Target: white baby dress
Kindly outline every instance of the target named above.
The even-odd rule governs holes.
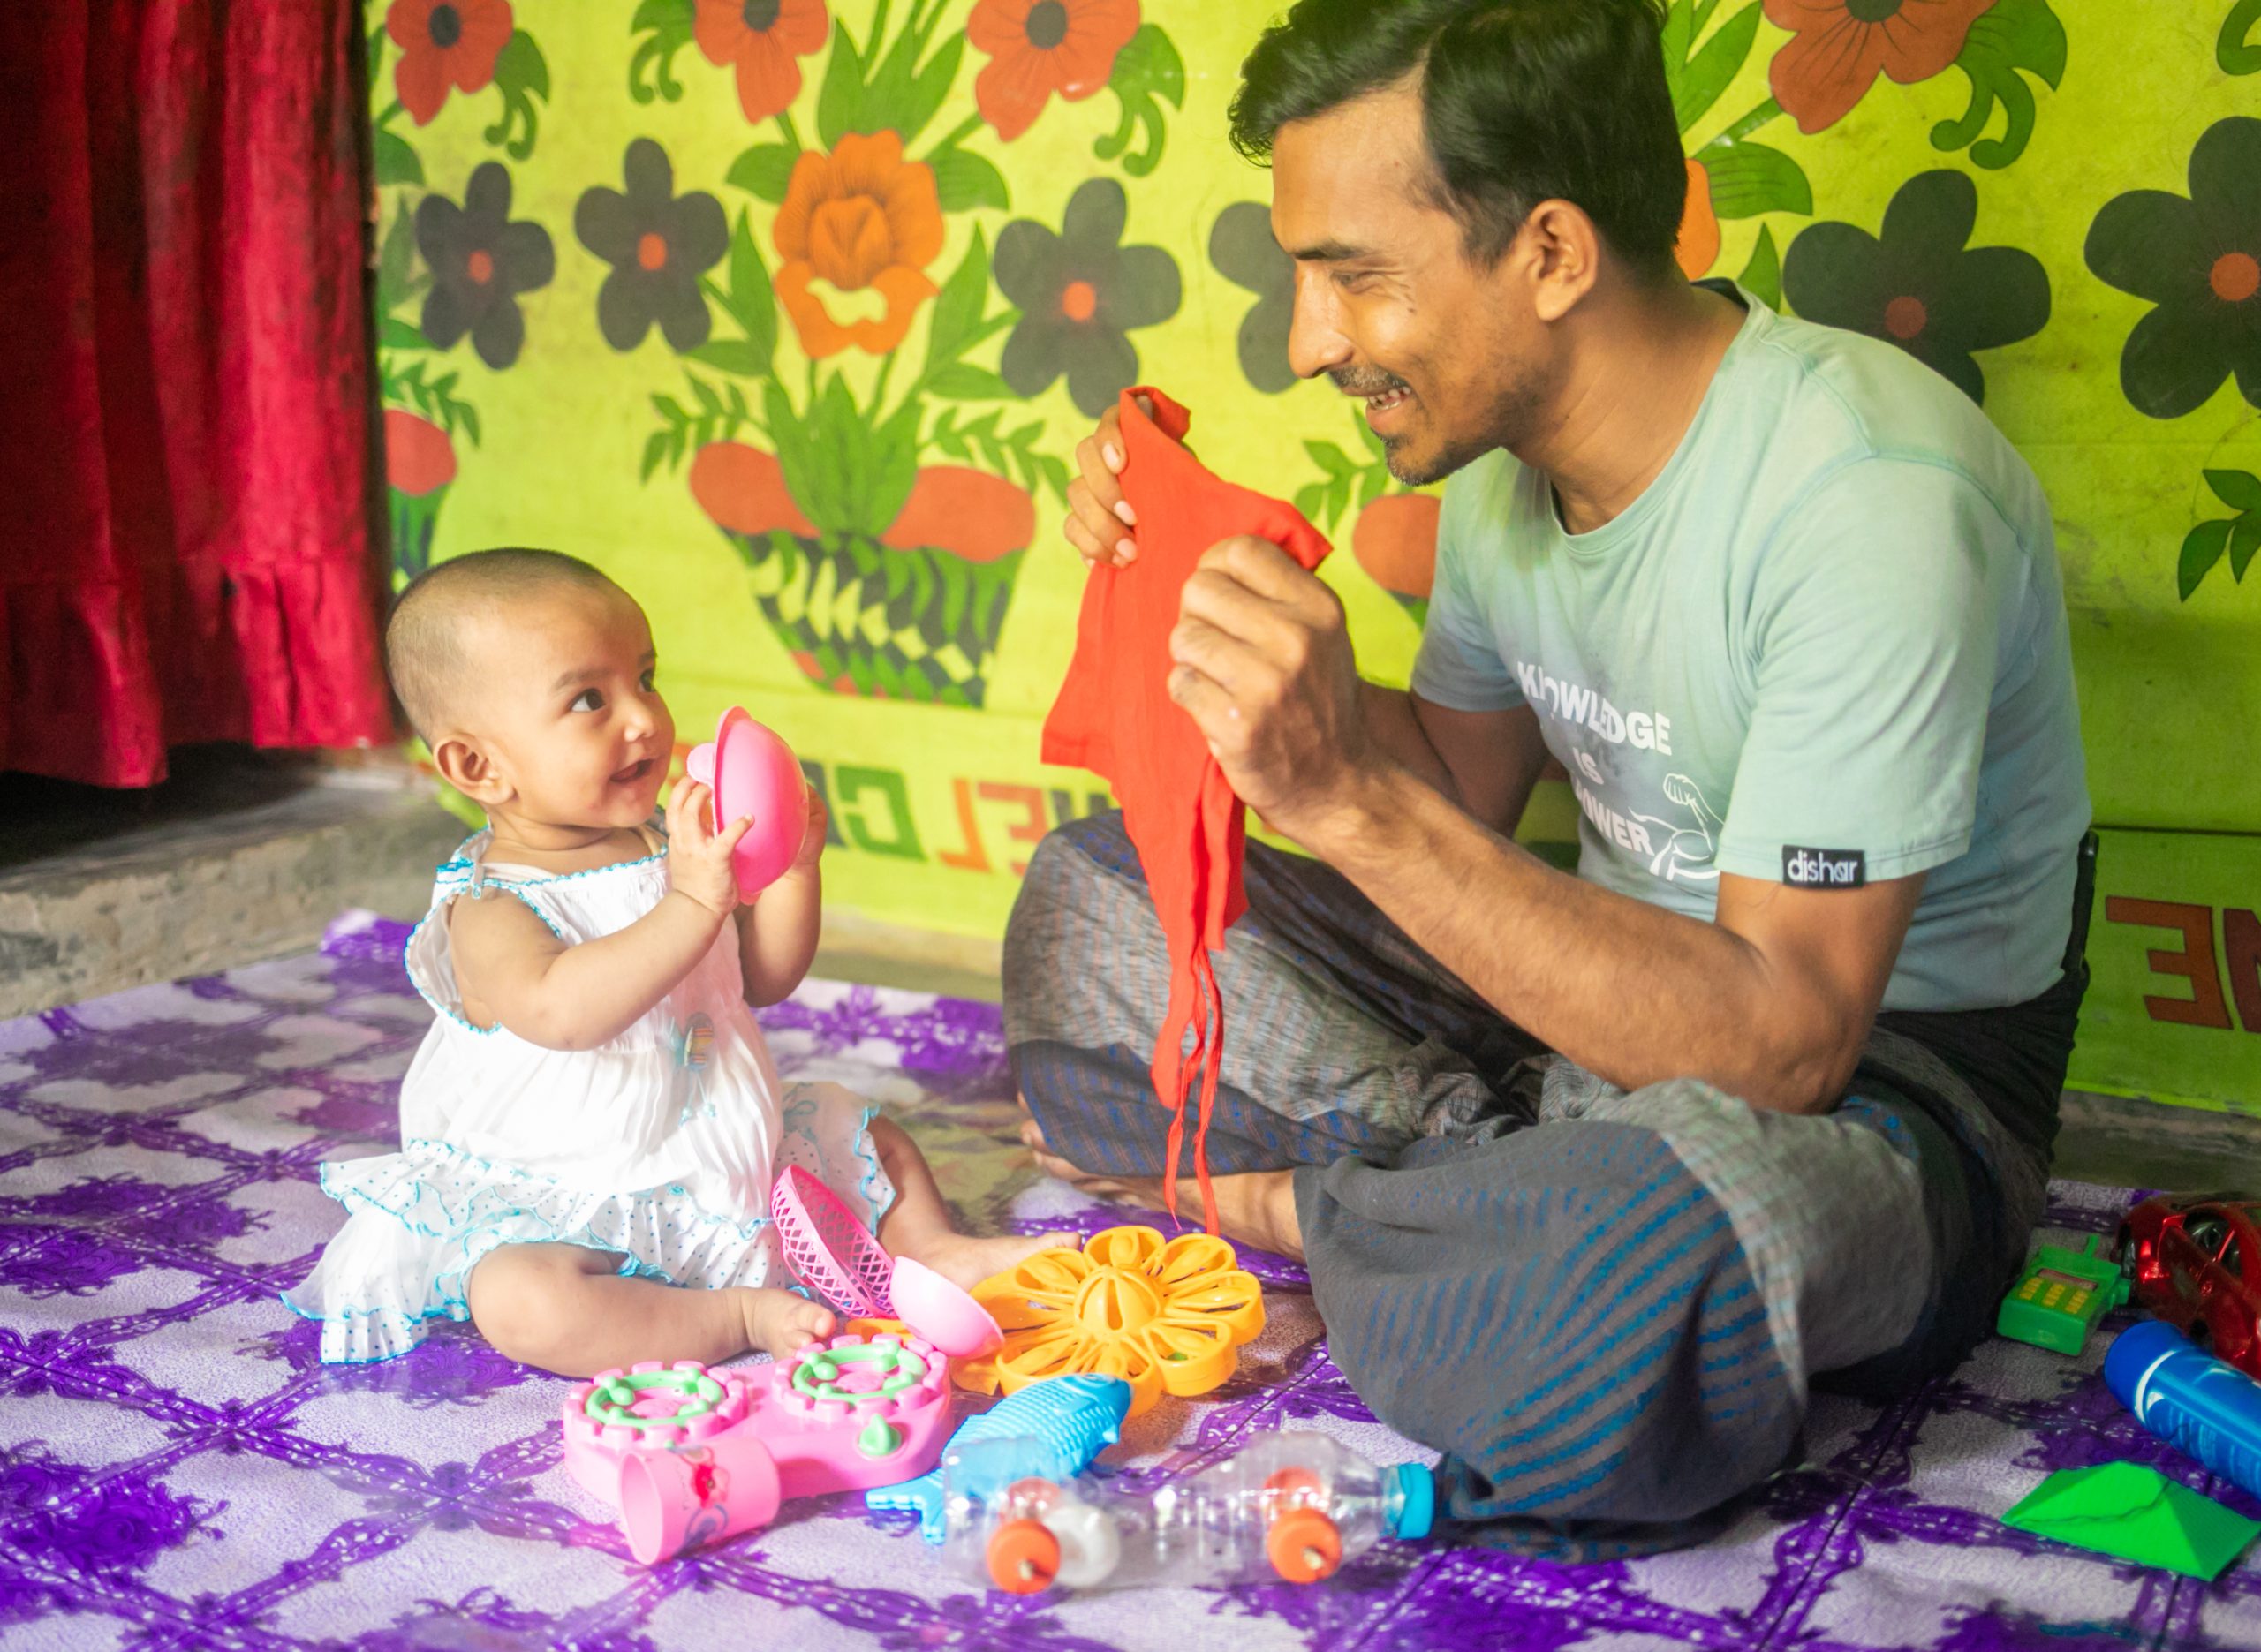
[[[610,935],[650,912],[669,889],[666,851],[594,871],[560,875],[482,862],[490,834],[479,833],[439,869],[431,910],[406,943],[410,979],[438,1014],[402,1083],[400,1153],[322,1164],[321,1187],[351,1213],[306,1280],[284,1298],[299,1314],[321,1320],[324,1362],[382,1361],[417,1346],[433,1317],[468,1318],[465,1286],[474,1264],[500,1244],[563,1241],[621,1255],[620,1271],[689,1286],[793,1285],[768,1215],[772,1176],[790,1164],[820,1176],[872,1229],[894,1198],[866,1127],[873,1110],[838,1084],[783,1085],[743,993],[736,924],[726,924],[706,956],[669,994],[614,1039],[586,1052],[546,1050],[502,1028],[481,1030],[465,1017],[451,962],[446,909],[457,898],[520,900],[568,945]]]

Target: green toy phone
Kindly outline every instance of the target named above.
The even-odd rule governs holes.
[[[2082,1252],[2048,1245],[2039,1246],[2016,1286],[2004,1299],[1998,1316],[1997,1331],[2004,1337],[2069,1354],[2079,1354],[2091,1331],[2104,1313],[2127,1301],[2130,1285],[2116,1262],[2098,1254],[2099,1236],[2091,1236]]]

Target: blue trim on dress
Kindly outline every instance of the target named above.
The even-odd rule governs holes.
[[[875,1237],[881,1222],[900,1197],[900,1192],[886,1174],[869,1128],[872,1119],[880,1115],[881,1109],[875,1105],[865,1105],[853,1141],[856,1153],[868,1166],[858,1182],[858,1191],[870,1214],[870,1226]],[[882,1204],[874,1191],[874,1183],[884,1183],[889,1196]]]

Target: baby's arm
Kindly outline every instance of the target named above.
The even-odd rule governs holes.
[[[739,913],[739,950],[745,1001],[759,1008],[787,999],[805,977],[816,950],[820,926],[821,878],[819,862],[828,837],[829,820],[821,798],[812,790],[809,796],[809,820],[793,866]]]
[[[458,984],[468,1009],[480,1010],[530,1043],[556,1050],[587,1050],[615,1037],[660,1001],[703,957],[738,901],[729,855],[748,824],[743,819],[717,834],[706,827],[707,788],[685,781],[669,801],[669,890],[651,912],[612,935],[576,945],[566,945],[520,900],[499,894],[474,901],[458,900],[449,913]]]

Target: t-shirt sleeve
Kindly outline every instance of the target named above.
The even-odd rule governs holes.
[[[1481,595],[1491,585],[1478,560],[1500,548],[1479,530],[1483,501],[1492,494],[1489,466],[1477,466],[1448,484],[1440,516],[1433,577],[1420,643],[1410,678],[1410,690],[1431,704],[1458,712],[1487,712],[1510,709],[1524,704],[1526,698],[1501,649],[1493,615]]]
[[[1871,457],[1848,464],[1793,509],[1755,574],[1743,643],[1756,699],[1715,865],[1735,875],[1814,886],[1846,886],[1914,875],[1960,857],[1972,841],[1983,748],[2003,623],[2015,614],[2028,562],[2014,532],[1985,494],[1961,473],[1932,462]]]

